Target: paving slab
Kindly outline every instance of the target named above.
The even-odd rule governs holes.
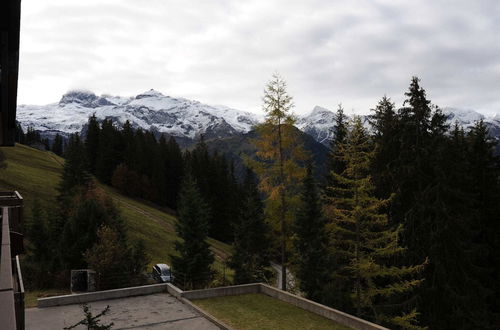
[[[92,302],[88,304],[94,315],[100,312],[109,304],[111,310],[101,320],[103,324],[114,323],[113,330],[128,329],[220,329],[212,323],[172,296],[166,293],[148,295]],[[47,330],[62,329],[78,322],[83,318],[83,312],[80,305],[68,305],[44,308],[32,308],[26,309],[26,330]],[[83,325],[74,329],[87,329]]]

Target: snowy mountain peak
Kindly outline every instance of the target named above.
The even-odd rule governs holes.
[[[448,121],[452,124],[458,121],[459,124],[465,128],[471,127],[476,122],[482,119],[484,120],[485,116],[473,110],[467,109],[460,109],[456,108],[446,107],[442,109],[444,114],[448,116]]]
[[[153,97],[164,97],[164,95],[160,92],[153,89],[151,89],[147,91],[136,96],[135,99],[139,99]]]
[[[72,90],[63,95],[60,102],[43,106],[23,105],[18,106],[17,118],[25,130],[30,126],[39,131],[44,136],[49,138],[57,133],[67,134],[71,133],[82,132],[90,115],[95,114],[98,120],[111,119],[117,125],[121,126],[128,120],[134,128],[153,131],[159,135],[163,133],[189,141],[197,138],[200,134],[204,134],[206,139],[227,137],[247,132],[263,120],[263,116],[230,108],[225,106],[204,104],[194,100],[167,96],[156,90],[152,89],[132,97],[125,97],[106,95],[98,96],[92,92],[84,90]],[[309,114],[304,116],[298,116],[296,126],[319,142],[328,145],[334,134],[335,113],[323,107],[315,106]],[[444,108],[443,112],[448,116],[448,121],[451,125],[456,121],[465,128],[469,128],[478,120],[483,119],[494,136],[500,136],[500,115],[486,118],[476,111],[452,108]],[[365,116],[362,116],[365,127],[370,128]]]
[[[86,103],[90,103],[96,100],[97,96],[92,92],[87,90],[70,90],[62,96],[61,101],[60,99],[59,104],[78,103],[82,104]]]
[[[83,107],[92,108],[108,105],[115,105],[105,97],[100,97],[96,96],[93,92],[86,90],[71,90],[64,94],[59,102],[59,106],[64,106],[68,104],[75,104],[79,105]]]
[[[320,106],[315,106],[311,112],[308,116],[309,117],[317,116],[326,113],[330,113],[331,111],[327,109]]]
[[[128,120],[134,128],[140,128],[144,130],[151,130],[159,134],[163,133],[180,138],[195,139],[201,134],[205,135],[207,139],[225,137],[247,132],[259,122],[259,117],[254,114],[233,109],[223,106],[213,106],[204,104],[197,101],[167,96],[152,89],[131,98],[106,95],[98,96],[89,91],[75,90],[64,94],[59,103],[42,106],[22,105],[18,106],[18,119],[25,130],[29,125],[49,137],[57,132],[65,134],[79,132],[84,128],[90,115],[95,114],[98,120],[110,119],[118,125],[122,125]]]

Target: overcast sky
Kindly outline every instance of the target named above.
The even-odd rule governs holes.
[[[43,104],[55,102],[69,89],[87,89],[95,92],[126,96],[134,95],[153,88],[167,95],[184,97],[210,104],[221,104],[244,110],[260,112],[264,85],[274,72],[279,72],[287,82],[298,113],[307,113],[316,105],[334,109],[341,101],[348,112],[367,113],[385,93],[400,105],[412,75],[419,76],[430,98],[436,105],[469,108],[488,114],[500,113],[500,0],[426,0],[418,1],[378,0],[302,0],[298,1],[250,0],[144,0],[22,0],[19,94],[19,104]]]

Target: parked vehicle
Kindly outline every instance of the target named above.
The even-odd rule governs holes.
[[[156,264],[153,268],[152,272],[152,276],[155,281],[159,283],[165,283],[170,282],[174,279],[173,278],[170,267],[166,264]]]

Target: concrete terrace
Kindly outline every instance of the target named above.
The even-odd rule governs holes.
[[[98,301],[88,303],[94,315],[100,312],[109,304],[110,308],[109,313],[101,318],[102,324],[114,323],[113,330],[124,329],[219,329],[218,327],[171,295],[166,293],[156,293],[148,295]],[[34,308],[26,309],[26,329],[41,330],[63,329],[80,321],[83,317],[82,305],[75,304],[69,305],[40,308]],[[75,329],[84,329],[82,325]]]

